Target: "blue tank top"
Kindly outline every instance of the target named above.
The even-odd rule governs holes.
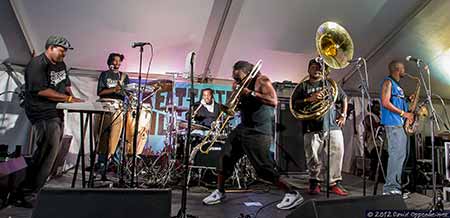
[[[408,111],[408,104],[405,99],[404,91],[403,90],[400,86],[397,81],[395,81],[392,77],[388,76],[382,81],[390,80],[392,85],[390,102],[396,107],[404,111]],[[381,124],[382,124],[386,126],[403,126],[404,120],[403,116],[402,118],[398,113],[396,113],[390,111],[386,108],[382,106],[381,107]]]

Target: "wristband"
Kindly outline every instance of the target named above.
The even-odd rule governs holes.
[[[400,114],[401,117],[403,117],[405,112],[402,110]]]
[[[72,96],[68,96],[66,99],[66,102],[71,103],[73,98]]]

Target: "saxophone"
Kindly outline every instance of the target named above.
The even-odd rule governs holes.
[[[411,101],[411,104],[409,105],[408,112],[413,113],[414,117],[414,118],[411,122],[407,119],[405,120],[404,125],[405,132],[409,135],[412,135],[416,133],[419,125],[418,120],[419,111],[421,111],[422,107],[424,107],[423,103],[418,107],[417,108],[417,103],[419,98],[420,90],[420,79],[417,77],[410,75],[411,74],[406,74],[408,77],[416,81],[416,88],[414,93],[414,97]]]

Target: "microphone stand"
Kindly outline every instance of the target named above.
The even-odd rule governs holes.
[[[369,104],[371,102],[371,98],[368,91],[368,82],[363,76],[361,70],[361,65],[358,60],[356,67],[359,73],[360,79],[360,86],[359,86],[361,94],[361,111],[362,121],[364,125],[364,123],[366,115],[365,110],[365,96],[367,95],[368,100]],[[362,144],[363,148],[362,157],[363,161],[362,165],[363,169],[362,171],[363,183],[363,196],[366,196],[366,192],[367,180],[365,173],[366,169],[365,162],[366,154],[365,156],[366,142],[364,139]]]
[[[324,139],[326,136],[325,144],[327,151],[327,160],[326,185],[327,189],[326,190],[326,195],[328,199],[330,195],[330,177],[331,179],[330,170],[330,155],[331,148],[330,150],[330,145],[331,135],[330,137],[331,132],[330,128],[331,124],[331,110],[335,110],[335,105],[333,105],[329,110],[325,116],[328,116],[328,129],[325,131],[326,135],[324,135]],[[322,57],[321,56],[318,60],[318,61],[321,66],[322,70],[322,90],[324,90],[328,85],[327,80],[326,69],[326,65],[324,62]]]
[[[433,194],[431,210],[443,210],[442,205],[442,200],[440,197],[439,202],[439,207],[437,204],[436,178],[435,159],[435,145],[434,134],[435,136],[434,127],[434,122],[436,122],[438,130],[439,128],[440,130],[439,125],[437,122],[437,117],[435,109],[432,102],[432,97],[431,86],[430,73],[427,65],[428,83],[428,87],[427,85],[423,74],[421,70],[420,69],[420,65],[421,61],[419,60],[415,62],[418,69],[422,83],[426,92],[427,98],[426,102],[427,102],[431,111],[430,121],[429,123],[431,132],[432,162],[432,186]]]
[[[192,139],[191,135],[192,129],[192,114],[194,106],[195,97],[194,86],[194,57],[195,53],[192,54],[190,61],[190,82],[189,101],[188,121],[187,142],[184,147],[183,157],[184,171],[184,178],[182,190],[181,205],[180,209],[177,215],[173,218],[196,218],[196,216],[188,214],[186,212],[188,186],[188,182],[189,160],[188,155],[190,148]]]
[[[140,119],[141,104],[142,96],[141,90],[142,72],[142,57],[144,49],[145,44],[141,44],[143,45],[138,45],[135,47],[139,47],[139,53],[140,55],[138,81],[137,103],[137,105],[135,117],[134,129],[133,142],[132,147],[133,145],[132,156],[131,180],[130,182],[132,187],[138,186],[138,180],[137,175],[136,175],[135,174],[136,170],[136,152],[138,136],[139,119]],[[136,176],[136,183],[135,182],[135,177]]]
[[[123,115],[123,127],[121,144],[122,146],[122,151],[120,163],[120,171],[119,169],[120,175],[118,185],[118,186],[122,188],[126,187],[125,181],[124,179],[126,160],[126,137],[127,125],[128,114],[130,103],[129,99],[126,92],[122,92],[124,95],[124,99],[123,104],[124,108]]]

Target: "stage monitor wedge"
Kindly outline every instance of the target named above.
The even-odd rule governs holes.
[[[45,188],[40,193],[38,197],[37,204],[32,214],[32,218],[54,218],[58,217],[71,218],[122,218],[126,217],[155,218],[166,218],[171,216],[171,189],[65,189]]]
[[[407,208],[401,195],[389,196],[377,196],[357,197],[353,197],[342,199],[320,200],[309,200],[305,202],[286,217],[288,218],[335,218],[366,217],[365,213],[368,210],[403,210]]]

